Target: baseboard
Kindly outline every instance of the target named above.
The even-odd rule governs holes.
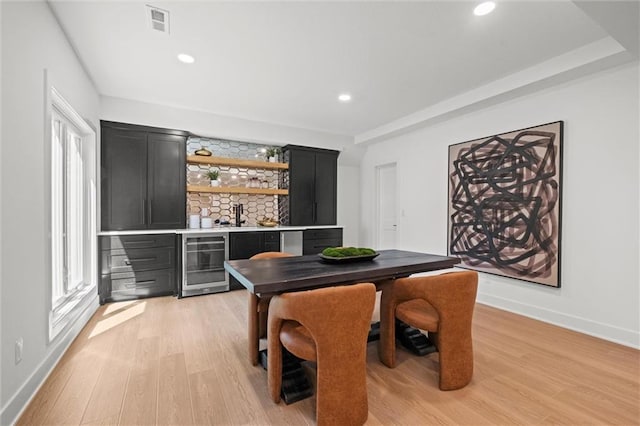
[[[622,328],[576,316],[520,302],[491,295],[479,293],[477,297],[477,302],[483,304],[541,321],[616,343],[636,349],[640,349],[640,332]]]
[[[91,303],[87,305],[76,321],[64,334],[60,335],[52,349],[18,390],[9,400],[0,412],[0,425],[12,425],[17,421],[45,381],[51,373],[71,344],[99,307],[97,296]]]

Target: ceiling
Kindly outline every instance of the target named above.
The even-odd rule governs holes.
[[[451,98],[610,36],[588,11],[571,1],[499,1],[494,12],[484,17],[474,16],[472,12],[477,2],[454,1],[404,2],[205,2],[150,0],[146,2],[86,1],[50,1],[51,6],[101,95],[181,107],[211,113],[351,136],[356,136]],[[145,3],[170,11],[170,35],[149,28]],[[175,55],[183,52],[194,56],[196,60],[191,66],[178,62]],[[354,97],[350,103],[338,103],[337,95],[347,91]]]

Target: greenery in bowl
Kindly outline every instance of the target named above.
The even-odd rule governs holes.
[[[376,254],[376,251],[370,248],[343,247],[330,247],[323,250],[322,255],[329,257],[335,257],[340,258],[345,257],[360,256],[371,255]]]
[[[266,153],[266,157],[268,158],[277,156],[279,152],[279,149],[274,147],[269,147],[271,148],[267,148]]]
[[[212,169],[207,172],[207,177],[212,180],[217,180],[219,176],[219,171],[216,169]]]

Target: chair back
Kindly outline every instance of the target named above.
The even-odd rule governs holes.
[[[366,377],[366,356],[367,338],[375,302],[376,288],[374,284],[369,283],[353,284],[284,294],[273,297],[270,304],[268,324],[269,352],[269,387],[273,400],[278,402],[281,383],[279,379],[281,361],[271,355],[280,351],[279,333],[285,320],[296,321],[306,329],[315,343],[317,366],[317,398],[316,405],[318,425],[361,425],[367,420],[368,412]]]
[[[272,252],[265,252],[259,253],[251,257],[250,256],[250,260],[268,259],[277,258],[288,257],[292,257],[295,255],[285,252],[276,252],[270,251]]]
[[[478,274],[474,271],[461,271],[429,276],[402,278],[395,281],[394,288],[396,295],[396,303],[400,303],[404,300],[420,298],[432,305],[438,313],[440,325],[440,329],[447,327],[447,323],[454,320],[457,325],[470,329],[477,292]]]
[[[395,322],[396,308],[402,303],[417,299],[425,300],[437,313],[437,331],[429,330],[429,337],[435,341],[439,353],[440,377],[440,389],[445,390],[459,389],[469,383],[473,374],[472,320],[477,292],[478,274],[474,271],[462,271],[430,276],[411,277],[398,279],[383,288],[380,309],[381,320],[379,348],[379,355],[382,362],[389,367],[395,367]]]

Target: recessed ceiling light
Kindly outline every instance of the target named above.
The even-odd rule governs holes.
[[[351,95],[347,93],[343,93],[338,96],[339,101],[342,102],[348,102],[352,99]]]
[[[177,55],[178,60],[184,63],[190,64],[195,62],[195,60],[193,56],[186,54],[182,53]]]
[[[475,7],[474,12],[475,15],[480,16],[486,15],[493,11],[494,10],[496,6],[495,2],[491,1],[487,1],[482,3]]]

